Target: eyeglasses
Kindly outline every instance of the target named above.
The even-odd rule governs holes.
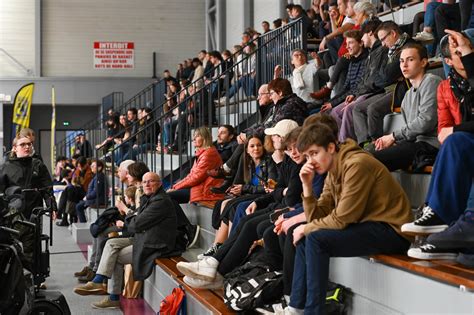
[[[22,148],[30,147],[32,146],[32,142],[26,142],[24,143],[20,143],[16,144],[16,146],[20,146]]]
[[[391,33],[389,32],[382,38],[380,38],[380,42],[382,42],[383,43]]]
[[[258,93],[258,97],[261,97],[265,95],[269,95],[271,93],[268,92],[266,93]]]

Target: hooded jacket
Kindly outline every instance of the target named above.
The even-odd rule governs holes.
[[[411,207],[407,196],[399,184],[384,165],[362,149],[351,139],[339,145],[339,151],[335,157],[334,166],[328,173],[321,196],[318,200],[314,196],[308,197],[303,197],[303,205],[308,223],[305,228],[306,235],[314,231],[322,229],[342,230],[349,225],[370,221],[383,222],[391,226],[401,236],[401,225],[412,221]]]
[[[215,194],[210,191],[210,187],[216,187],[222,184],[222,180],[213,178],[208,175],[206,171],[216,169],[222,166],[222,160],[217,150],[213,145],[212,147],[200,149],[196,151],[196,159],[188,175],[183,179],[175,184],[174,184],[173,189],[191,188],[190,197],[190,202],[191,202],[222,200],[224,196],[223,194]]]

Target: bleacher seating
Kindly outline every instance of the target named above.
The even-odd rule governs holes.
[[[402,255],[377,255],[372,257],[332,258],[330,279],[351,289],[351,299],[348,310],[353,314],[444,313],[474,313],[474,272],[455,263],[443,261],[422,261]],[[144,283],[144,298],[154,310],[158,311],[160,301],[178,285],[183,286],[188,296],[188,314],[233,314],[224,304],[222,298],[223,290],[197,290],[186,285],[183,281],[183,275],[176,269],[176,264],[181,261],[194,261],[198,253],[202,252],[213,243],[215,232],[210,222],[214,202],[202,202],[198,204],[186,204],[182,206],[190,221],[201,226],[198,247],[185,252],[182,257],[161,258],[156,260],[156,267],[151,276]],[[393,176],[397,179],[408,194],[412,207],[416,208],[423,203],[430,180],[432,167],[425,167],[425,174],[412,174],[409,170],[394,172]],[[173,173],[182,163],[190,161],[190,156],[182,157],[175,155],[160,155],[153,151],[146,153],[144,160],[149,161],[155,170],[159,170],[166,176]],[[216,115],[220,123],[229,123],[242,122],[258,109],[256,101],[250,101],[251,106],[246,110],[241,108],[239,103],[216,108]],[[413,15],[423,7],[422,1],[404,6],[380,15],[382,20],[394,19],[397,23],[406,24],[413,20]],[[389,132],[401,126],[401,117],[399,109],[384,118],[384,130]],[[76,242],[87,242],[79,232],[85,225],[73,224]],[[439,63],[429,65],[431,72],[441,73],[442,69]],[[307,45],[318,45],[318,40],[310,40]],[[217,133],[217,128],[212,128],[213,138]],[[433,296],[442,296],[442,299],[434,299]],[[195,151],[190,144],[190,153]]]

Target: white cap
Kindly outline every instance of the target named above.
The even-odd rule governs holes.
[[[289,119],[284,119],[280,121],[274,126],[275,127],[265,129],[264,132],[267,135],[278,135],[281,137],[286,137],[290,132],[298,127],[298,123],[293,120]]]

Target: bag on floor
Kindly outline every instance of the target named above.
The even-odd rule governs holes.
[[[344,286],[336,283],[330,282],[328,284],[326,295],[326,307],[325,305],[327,315],[341,315],[345,314],[345,301],[347,290]]]
[[[143,283],[142,281],[135,281],[133,277],[133,272],[132,265],[130,264],[126,264],[124,270],[124,289],[122,294],[125,298],[132,299],[138,298],[141,292],[142,287]]]
[[[240,311],[251,310],[264,305],[271,304],[281,299],[283,295],[283,277],[281,272],[274,271],[266,261],[266,257],[262,249],[253,251],[249,256],[246,263],[238,267],[231,272],[226,274],[224,282],[224,301],[227,306],[233,310]]]
[[[171,294],[165,297],[160,304],[160,309],[157,315],[186,315],[186,295],[184,289],[180,286],[173,289]]]

